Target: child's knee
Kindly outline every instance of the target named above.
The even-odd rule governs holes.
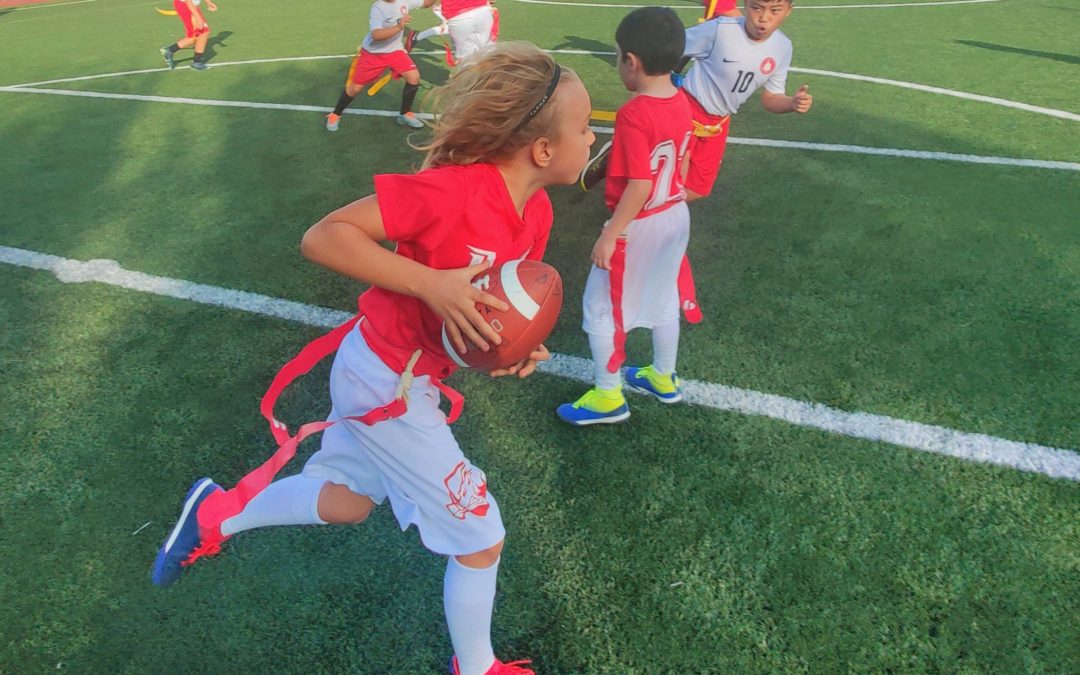
[[[346,85],[346,94],[349,96],[355,96],[360,92],[361,87],[351,82]]]
[[[411,70],[413,71],[408,71],[402,74],[402,76],[406,83],[410,85],[418,85],[420,82],[420,76],[418,70]]]
[[[375,504],[369,497],[352,492],[349,488],[343,485],[327,482],[323,487],[319,495],[317,509],[320,518],[328,523],[335,524],[355,524],[363,522],[373,510]]]
[[[483,569],[488,568],[495,564],[499,559],[504,546],[504,540],[501,540],[493,546],[475,553],[455,556],[458,562],[464,566],[476,569]]]

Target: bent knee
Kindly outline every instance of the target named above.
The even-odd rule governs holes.
[[[488,568],[495,564],[499,559],[504,546],[504,540],[500,540],[498,543],[491,547],[471,554],[455,556],[458,562],[464,566],[476,569],[481,569]]]
[[[369,516],[375,505],[371,498],[354,492],[344,485],[326,482],[320,493],[317,507],[320,518],[328,523],[335,524],[357,524],[362,522]]]

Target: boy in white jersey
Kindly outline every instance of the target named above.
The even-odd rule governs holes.
[[[327,116],[326,127],[328,131],[336,131],[339,127],[341,116],[357,94],[367,85],[379,79],[387,68],[396,76],[405,79],[400,112],[396,119],[397,123],[412,128],[423,128],[423,124],[411,110],[420,82],[419,71],[403,46],[402,36],[412,18],[409,13],[411,9],[431,7],[436,0],[375,0],[369,14],[369,30],[357,55],[352,62],[345,86],[333,111]]]
[[[684,56],[696,62],[685,78],[684,90],[689,96],[693,112],[695,132],[689,151],[690,163],[685,185],[689,202],[710,194],[719,171],[726,146],[730,117],[758,89],[763,87],[762,106],[773,113],[808,112],[813,102],[805,84],[791,97],[784,93],[793,51],[791,41],[778,29],[791,12],[792,0],[745,0],[744,17],[715,19],[687,29]]]

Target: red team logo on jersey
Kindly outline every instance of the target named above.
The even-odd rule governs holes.
[[[446,507],[454,517],[463,520],[468,513],[481,517],[485,516],[489,509],[489,504],[486,498],[486,478],[482,471],[477,470],[462,461],[457,464],[451,473],[445,477],[444,481],[450,500]],[[479,482],[474,477],[474,472],[478,474]]]
[[[760,72],[765,75],[769,75],[774,70],[776,65],[775,60],[771,57],[766,57],[761,63],[759,67]]]

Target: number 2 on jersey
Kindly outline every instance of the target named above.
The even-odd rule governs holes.
[[[671,201],[677,200],[682,194],[682,188],[681,181],[675,181],[676,173],[690,141],[692,134],[687,133],[677,154],[673,141],[665,141],[655,146],[650,159],[652,172],[654,176],[653,194],[645,206],[646,210],[656,209]]]

